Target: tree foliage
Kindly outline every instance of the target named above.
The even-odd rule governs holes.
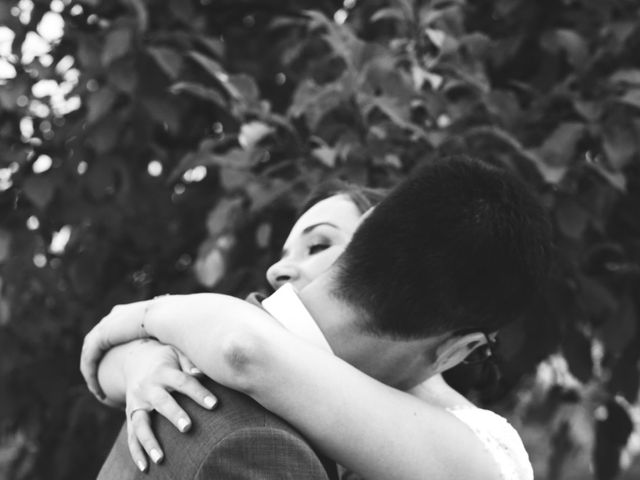
[[[502,334],[502,379],[495,388],[470,394],[508,414],[524,434],[539,478],[585,478],[592,463],[595,479],[611,479],[629,467],[634,435],[638,436],[640,252],[640,59],[640,6],[633,0],[594,2],[586,0],[476,0],[268,1],[39,0],[1,3],[0,22],[16,34],[4,60],[16,73],[0,81],[0,219],[0,470],[9,478],[83,478],[96,474],[120,419],[97,404],[86,391],[76,368],[83,334],[113,305],[161,294],[213,290],[240,295],[265,286],[261,275],[278,251],[295,210],[311,186],[335,176],[375,186],[393,186],[418,164],[452,152],[469,152],[516,172],[539,196],[551,213],[557,250],[554,279],[528,315]],[[64,21],[64,31],[49,52],[30,58],[23,48],[52,9]],[[467,391],[479,372],[453,371],[451,381]],[[55,81],[58,87],[41,95],[43,81]]]

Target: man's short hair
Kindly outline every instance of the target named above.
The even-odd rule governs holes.
[[[438,160],[419,167],[411,177],[397,186],[362,223],[338,261],[333,294],[361,311],[368,320],[367,326],[377,333],[405,338],[418,338],[452,331],[473,330],[492,331],[517,318],[523,311],[545,277],[550,253],[550,228],[545,212],[527,188],[510,173],[465,156],[457,156]]]

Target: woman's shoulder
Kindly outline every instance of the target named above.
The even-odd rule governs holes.
[[[482,442],[484,446],[498,464],[503,480],[533,480],[533,472],[530,461],[519,434],[506,418],[492,411],[468,405],[461,405],[446,408],[445,409],[469,427]]]

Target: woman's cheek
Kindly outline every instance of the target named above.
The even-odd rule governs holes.
[[[341,246],[339,247],[336,246],[327,250],[323,252],[314,259],[315,263],[315,276],[317,276],[330,268],[342,253],[344,251],[344,247]]]

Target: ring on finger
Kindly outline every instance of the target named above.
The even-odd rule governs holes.
[[[141,406],[137,407],[135,407],[130,410],[128,416],[130,421],[134,420],[133,419],[133,414],[136,412],[141,410],[146,412],[148,413],[152,411],[153,409],[149,407]]]

